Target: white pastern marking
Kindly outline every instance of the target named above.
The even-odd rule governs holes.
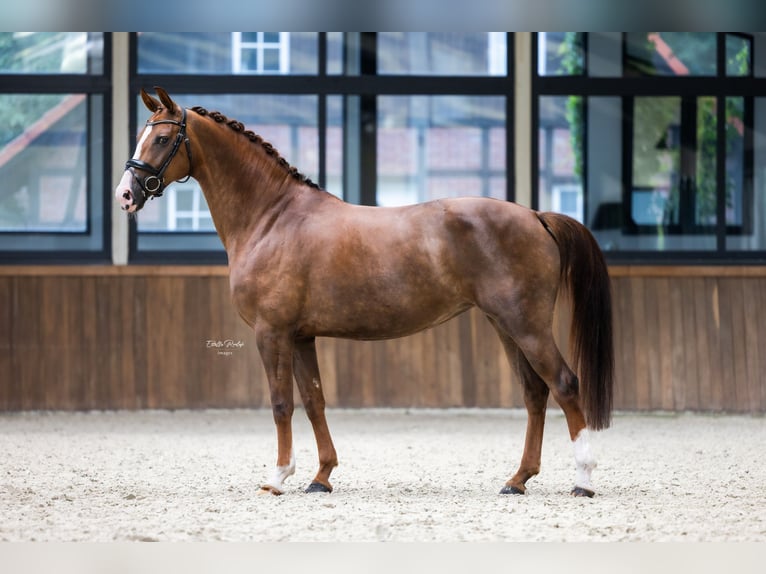
[[[283,482],[290,476],[294,474],[296,465],[294,452],[291,452],[289,464],[284,466],[276,466],[270,479],[264,483],[263,487],[268,487],[279,493],[283,493],[284,491]]]
[[[592,491],[593,487],[591,481],[591,476],[592,470],[596,468],[597,464],[595,458],[591,452],[589,438],[589,430],[584,428],[578,434],[576,438],[573,442],[576,467],[576,473],[575,486],[587,489]]]

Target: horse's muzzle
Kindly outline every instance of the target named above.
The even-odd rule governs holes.
[[[135,179],[130,171],[126,170],[115,190],[115,197],[122,210],[130,213],[134,213],[142,208],[145,201],[143,193],[134,191]]]

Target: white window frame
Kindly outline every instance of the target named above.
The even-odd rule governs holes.
[[[488,32],[488,72],[490,76],[505,76],[507,69],[507,47],[506,38],[507,34],[504,32]]]
[[[552,204],[552,211],[570,216],[582,223],[584,218],[584,209],[583,190],[581,185],[577,184],[556,184],[552,186],[551,198]],[[576,207],[575,211],[562,211],[562,195],[565,193],[575,193],[577,198]]]
[[[206,204],[202,199],[203,195],[199,186],[193,185],[184,186],[177,183],[167,189],[167,197],[168,201],[167,214],[167,231],[178,231],[178,222],[181,220],[191,220],[192,225],[191,229],[182,229],[186,231],[200,231],[200,221],[204,219],[212,221],[212,217],[208,209]],[[178,210],[178,195],[179,191],[185,193],[192,192],[192,208],[189,210]]]
[[[256,32],[256,41],[243,41],[243,32],[232,32],[232,70],[234,74],[288,74],[290,67],[289,32],[279,32],[279,38],[278,42],[265,42],[265,32]],[[275,49],[279,51],[279,68],[277,71],[264,69],[264,51],[268,49],[271,50]],[[255,69],[251,69],[244,66],[243,62],[246,61],[243,57],[243,53],[254,50],[258,53],[257,60],[259,66]]]

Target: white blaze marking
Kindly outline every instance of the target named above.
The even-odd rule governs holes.
[[[140,138],[134,153],[133,159],[139,159],[140,152],[144,144],[149,137],[151,133],[153,126],[146,126]]]
[[[592,453],[590,447],[588,429],[584,428],[578,434],[576,438],[573,442],[576,467],[576,473],[575,486],[587,489],[592,491],[593,487],[591,481],[591,472],[597,466],[595,458]]]
[[[294,474],[296,465],[294,452],[291,451],[290,460],[289,464],[284,466],[276,466],[270,479],[264,483],[263,487],[268,487],[281,494],[284,490],[283,483],[288,477]]]

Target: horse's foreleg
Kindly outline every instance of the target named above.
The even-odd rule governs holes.
[[[269,384],[273,416],[276,427],[278,452],[276,466],[271,476],[261,487],[262,492],[270,492],[278,495],[284,492],[283,482],[295,472],[295,458],[293,450],[291,420],[294,408],[293,395],[293,373],[292,368],[293,344],[288,336],[268,330],[256,328],[257,345],[265,368]]]
[[[542,443],[549,390],[546,384],[531,367],[522,353],[514,345],[512,350],[510,344],[505,347],[510,360],[512,353],[516,354],[517,370],[524,388],[524,400],[528,416],[524,450],[518,470],[502,489],[500,494],[524,494],[526,490],[526,482],[540,472]]]
[[[319,469],[314,479],[308,487],[305,492],[332,492],[332,486],[329,481],[330,474],[338,462],[336,453],[325,417],[325,400],[321,384],[314,338],[296,343],[293,366],[296,380],[306,413],[312,425],[317,445],[319,460]]]

